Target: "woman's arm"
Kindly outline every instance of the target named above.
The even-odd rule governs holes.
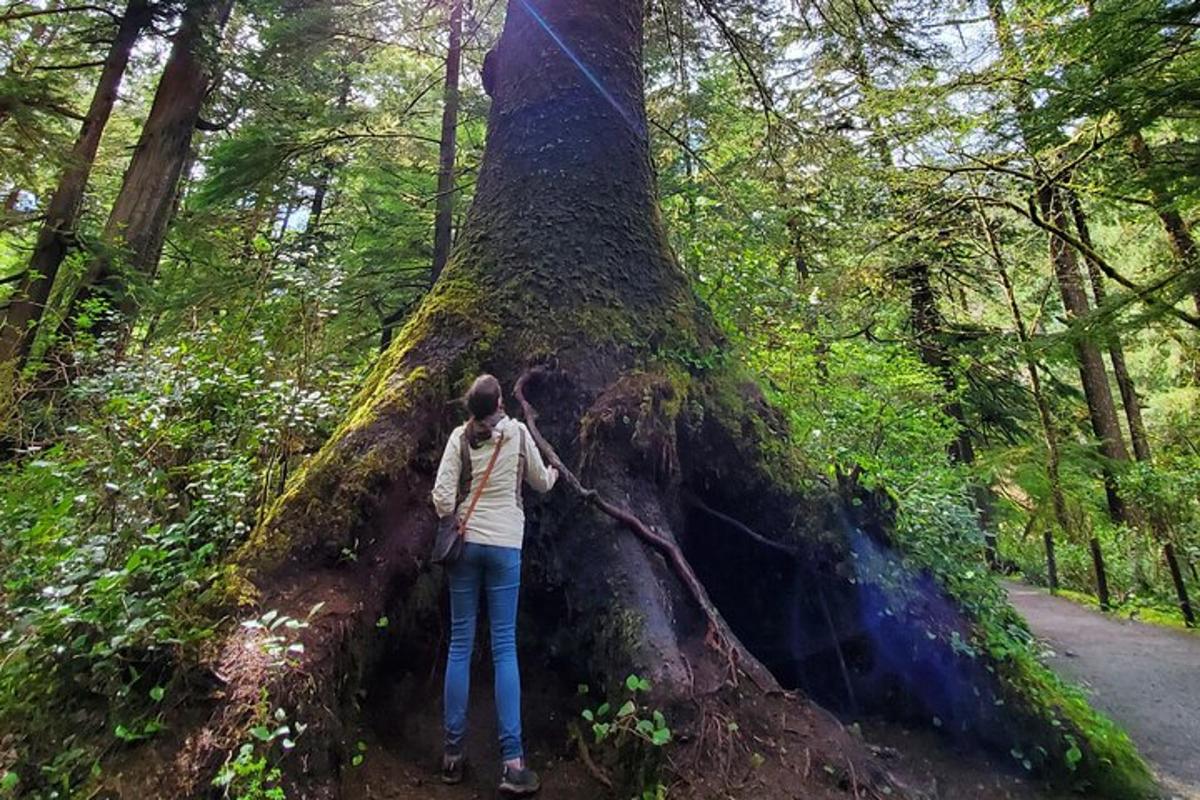
[[[432,500],[438,517],[445,517],[455,512],[461,469],[461,458],[460,449],[463,432],[460,427],[454,431],[448,439],[440,462],[432,493]]]
[[[552,467],[548,467],[544,462],[531,434],[525,428],[525,435],[521,437],[525,447],[526,469],[526,482],[535,490],[541,492],[547,492],[553,487],[558,477],[558,472]]]

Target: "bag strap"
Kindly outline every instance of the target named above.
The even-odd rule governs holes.
[[[496,443],[488,464],[479,485],[474,492],[471,502],[466,513],[462,519],[459,526],[459,536],[465,536],[466,528],[468,521],[473,513],[483,491],[486,486],[491,475],[501,449],[504,443],[504,438],[502,433],[500,439]]]
[[[467,496],[471,479],[472,467],[469,450],[468,438],[465,429],[460,437],[460,473],[459,480],[456,490],[456,507],[461,505]]]
[[[518,475],[515,484],[515,500],[518,507],[523,509],[523,489],[527,468],[526,445],[526,434],[525,429],[522,425],[519,429],[519,445],[518,468]]]

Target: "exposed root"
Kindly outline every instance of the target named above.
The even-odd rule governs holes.
[[[612,780],[595,762],[592,758],[584,736],[577,725],[572,724],[570,728],[570,735],[575,741],[580,759],[587,771],[600,783],[609,789],[614,789]]]
[[[639,519],[629,511],[603,498],[594,490],[583,486],[571,470],[561,460],[554,449],[541,434],[536,424],[537,412],[527,400],[524,390],[529,380],[549,373],[544,368],[536,367],[525,371],[514,385],[514,394],[522,408],[526,424],[538,447],[571,488],[607,515],[620,522],[661,553],[707,618],[708,626],[705,642],[727,659],[731,682],[736,686],[739,669],[763,692],[775,692],[781,690],[771,673],[751,654],[744,648],[725,622],[681,550],[676,543]]]

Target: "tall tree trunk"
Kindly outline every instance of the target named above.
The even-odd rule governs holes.
[[[945,414],[955,421],[957,429],[955,439],[949,446],[948,453],[953,462],[970,466],[976,461],[971,432],[967,422],[962,402],[957,398],[958,384],[947,346],[945,325],[930,278],[929,265],[919,261],[906,266],[901,273],[909,288],[910,320],[920,358],[940,379],[949,399],[942,407]],[[971,490],[979,513],[980,527],[984,535],[985,557],[989,567],[995,570],[998,566],[996,536],[988,520],[991,499],[987,487],[972,481]]]
[[[1039,420],[1047,452],[1046,469],[1054,515],[1060,529],[1070,537],[1073,526],[1067,506],[1060,473],[1060,455],[1058,435],[1042,385],[1038,366],[1031,347],[1030,335],[1025,323],[1005,261],[991,221],[980,206],[978,210],[988,246],[996,266],[1022,350],[1031,390],[1039,416]],[[1054,549],[1053,533],[1048,527],[1043,536],[1047,565],[1048,584],[1051,592],[1056,592],[1058,587],[1057,567]]]
[[[832,792],[828,771],[804,765],[847,763],[863,793],[901,795],[862,757],[862,749],[803,699],[787,695],[745,642],[780,648],[813,625],[830,661],[838,640],[853,638],[869,665],[849,673],[858,702],[879,709],[901,695],[920,715],[1004,749],[1047,747],[1046,766],[1064,762],[1068,741],[1016,688],[1014,665],[955,651],[971,626],[941,590],[919,592],[939,610],[889,606],[884,624],[874,576],[853,555],[887,553],[886,521],[859,528],[830,492],[811,489],[791,451],[786,423],[732,361],[690,370],[679,354],[717,354],[726,344],[665,243],[649,154],[643,93],[641,0],[540,0],[510,0],[504,30],[490,60],[493,103],[475,199],[442,275],[368,377],[343,425],[301,469],[232,564],[236,594],[295,618],[311,615],[294,668],[271,670],[258,629],[232,625],[216,659],[224,687],[205,724],[190,731],[168,770],[154,754],[160,796],[197,797],[211,791],[211,774],[245,737],[263,693],[309,726],[282,766],[296,797],[335,798],[358,687],[375,672],[397,683],[403,671],[428,675],[439,656],[430,591],[441,587],[420,573],[436,526],[428,498],[432,469],[456,420],[451,402],[479,369],[492,372],[508,387],[521,380],[526,421],[546,435],[595,496],[564,472],[565,487],[530,509],[525,575],[542,602],[529,603],[522,627],[537,626],[539,660],[555,659],[554,675],[615,686],[632,671],[651,680],[654,703],[669,710],[699,757],[718,749],[748,775],[756,752],[808,797]],[[1104,742],[1066,721],[1087,755],[1079,772],[1122,783],[1130,794],[1147,776],[1107,767]],[[843,681],[789,648],[790,666],[809,678],[813,691],[842,692]],[[689,494],[740,516],[737,526],[698,517],[683,501]],[[803,746],[782,748],[785,720],[803,720]],[[751,726],[764,734],[730,749],[719,743],[744,737]],[[729,794],[711,783],[690,790],[699,797]],[[937,700],[945,684],[963,687],[950,701]],[[394,620],[383,637],[375,623],[385,615]],[[429,703],[418,690],[405,703]]]
[[[112,41],[85,119],[64,171],[46,209],[46,218],[40,230],[23,279],[14,292],[0,325],[0,363],[14,360],[19,369],[28,357],[60,267],[71,244],[80,206],[103,131],[113,108],[134,44],[153,15],[148,0],[130,0]]]
[[[187,5],[140,137],[126,171],[103,234],[104,251],[91,258],[80,289],[71,304],[68,319],[76,313],[84,301],[99,294],[108,296],[118,311],[122,324],[127,325],[136,314],[138,303],[132,284],[154,272],[170,219],[182,171],[189,154],[201,110],[217,73],[220,38],[234,0],[198,0]]]
[[[1104,481],[1110,517],[1117,523],[1127,522],[1127,510],[1119,491],[1111,462],[1129,460],[1100,350],[1079,327],[1079,322],[1088,316],[1090,310],[1075,251],[1070,244],[1051,234],[1049,246],[1050,257],[1068,320],[1073,329],[1072,336],[1093,432],[1099,440],[1101,452],[1110,462],[1104,469]],[[1013,63],[1021,63],[1021,54],[1002,0],[987,0],[987,7],[1002,54]],[[1037,188],[1036,199],[1041,215],[1062,231],[1070,228],[1061,188],[1051,183],[1046,183]],[[1023,85],[1011,91],[1018,124],[1027,147],[1036,148],[1039,140],[1032,130],[1033,101]]]
[[[1124,353],[1119,337],[1112,333],[1109,342],[1110,356],[1125,408],[1136,460],[1150,464],[1153,459],[1149,442],[1141,415],[1139,403],[1133,382],[1125,364]],[[1195,621],[1186,585],[1175,561],[1170,527],[1161,513],[1151,507],[1148,513],[1150,526],[1156,541],[1163,547],[1164,557],[1168,563],[1179,606],[1186,623],[1191,627]],[[1091,249],[1092,245],[1085,215],[1077,197],[1073,193],[1069,196],[1076,226],[1081,240]],[[1104,276],[1090,258],[1086,260],[1097,305],[1102,304],[1105,298]],[[1092,549],[1097,565],[1097,579],[1107,595],[1107,590],[1098,540],[1093,539]],[[1106,598],[1102,598],[1102,607],[1107,605]]]
[[[1127,367],[1123,346],[1119,336],[1116,332],[1109,334],[1108,347],[1114,375],[1121,395],[1135,458],[1140,461],[1150,461],[1150,449],[1136,389]],[[1086,216],[1079,198],[1074,192],[1065,191],[1079,239],[1090,249],[1094,249]],[[1105,278],[1102,271],[1092,258],[1084,257],[1096,305],[1100,308],[1106,300]]]
[[[1072,338],[1093,431],[1099,440],[1101,451],[1108,461],[1104,468],[1104,480],[1109,512],[1114,522],[1123,524],[1130,521],[1128,510],[1120,493],[1112,463],[1129,460],[1102,356],[1099,348],[1079,326],[1079,322],[1089,316],[1090,308],[1075,252],[1069,244],[1056,236],[1050,238],[1050,253],[1068,322],[1073,329]],[[1065,230],[1068,226],[1064,194],[1054,186],[1046,186],[1038,191],[1038,201],[1043,215],[1057,227]]]
[[[449,0],[449,31],[444,84],[435,221],[433,260],[430,276],[431,285],[437,281],[448,260],[451,248],[455,193],[455,169],[459,98],[459,82],[461,63],[463,0]]]
[[[902,274],[909,287],[910,319],[920,358],[941,380],[944,388],[952,399],[943,406],[945,413],[957,423],[957,436],[949,448],[950,457],[956,463],[973,464],[975,456],[969,430],[961,402],[954,396],[957,391],[957,383],[945,341],[945,326],[930,279],[929,266],[923,262],[914,262],[904,268]]]

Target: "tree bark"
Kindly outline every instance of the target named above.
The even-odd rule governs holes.
[[[1089,540],[1089,545],[1095,574],[1099,607],[1103,611],[1110,611],[1110,597],[1105,564],[1099,539],[1094,536]]]
[[[83,125],[46,211],[46,218],[40,230],[23,279],[15,290],[0,324],[0,363],[13,360],[19,369],[28,358],[59,269],[71,245],[80,206],[103,131],[113,108],[134,44],[153,16],[148,0],[130,0],[112,41]]]
[[[962,402],[957,398],[958,384],[946,342],[945,321],[938,307],[937,297],[932,286],[928,264],[919,261],[908,265],[903,269],[902,274],[909,287],[910,320],[920,358],[940,379],[949,399],[942,407],[945,414],[955,421],[957,429],[954,441],[949,445],[948,452],[952,462],[969,466],[975,462],[971,431],[967,423]],[[986,561],[990,569],[998,569],[996,536],[988,522],[990,499],[987,488],[972,481],[971,489],[979,513],[980,527],[984,536]]]
[[[956,438],[949,448],[949,455],[955,463],[974,464],[975,456],[970,434],[961,402],[956,398],[957,384],[945,342],[945,324],[930,279],[929,266],[922,262],[915,262],[903,268],[903,276],[909,287],[910,319],[921,360],[941,379],[943,387],[952,399],[943,406],[944,412],[958,424]]]
[[[154,100],[103,232],[102,251],[92,258],[67,316],[69,321],[87,299],[101,294],[110,298],[124,326],[134,318],[139,304],[132,283],[154,272],[170,219],[180,179],[202,108],[217,73],[220,39],[234,0],[205,0],[187,5],[157,88]]]
[[[1098,348],[1079,327],[1079,321],[1087,317],[1090,309],[1082,281],[1075,251],[1068,242],[1052,234],[1049,246],[1050,256],[1068,320],[1073,326],[1073,341],[1094,435],[1100,440],[1101,453],[1112,462],[1129,460],[1117,417],[1105,368]],[[1019,63],[1021,54],[1002,0],[987,0],[989,13],[1002,53],[1007,59]],[[1069,230],[1062,189],[1051,182],[1038,186],[1036,198],[1041,215],[1060,230]],[[1018,124],[1027,147],[1036,148],[1040,142],[1032,126],[1033,101],[1024,86],[1013,89],[1012,94]],[[1117,523],[1127,523],[1127,512],[1111,466],[1105,466],[1104,481],[1110,517]],[[1057,132],[1050,138],[1062,138]]]
[[[1142,419],[1136,391],[1125,364],[1123,349],[1117,334],[1110,336],[1110,356],[1125,408],[1136,460],[1150,464],[1153,460],[1151,449]],[[1185,582],[1176,562],[1171,542],[1172,536],[1169,523],[1157,510],[1152,508],[1148,512],[1150,527],[1156,541],[1162,545],[1164,557],[1168,563],[1179,606],[1187,624],[1194,625],[1194,618]],[[1090,249],[1091,243],[1085,216],[1077,197],[1072,194],[1070,198],[1075,222],[1081,239]],[[1104,276],[1090,259],[1086,259],[1094,295],[1098,305],[1105,301]],[[1103,591],[1101,598],[1102,609],[1107,606],[1107,588],[1098,540],[1093,539],[1092,549],[1097,565],[1097,580]]]
[[[1176,588],[1179,606],[1186,625],[1190,627],[1195,627],[1196,621],[1187,590],[1172,543],[1168,541],[1164,545],[1164,555],[1171,573],[1172,580]]]
[[[1119,524],[1129,523],[1129,513],[1121,496],[1112,464],[1129,460],[1100,349],[1078,325],[1089,314],[1090,308],[1074,250],[1058,237],[1050,237],[1050,251],[1068,322],[1074,329],[1072,335],[1082,383],[1093,430],[1100,442],[1100,450],[1109,462],[1104,468],[1104,480],[1110,517]],[[1043,214],[1057,226],[1065,229],[1067,220],[1062,192],[1053,187],[1043,187],[1038,196]]]

